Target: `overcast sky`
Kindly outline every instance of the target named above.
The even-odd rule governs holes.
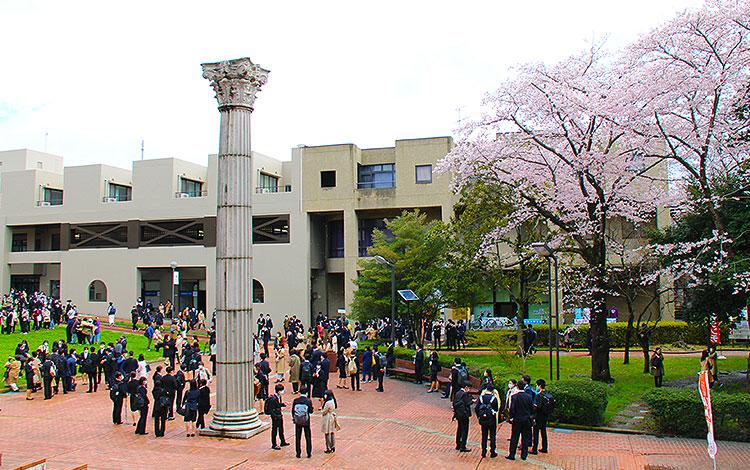
[[[209,83],[201,77],[200,63],[247,56],[272,72],[256,102],[253,126],[253,149],[282,159],[290,158],[290,149],[297,145],[354,143],[363,148],[390,146],[395,139],[448,135],[456,128],[459,107],[463,117],[475,113],[484,92],[491,90],[520,63],[532,61],[554,62],[581,49],[593,38],[607,36],[610,47],[625,44],[681,10],[701,5],[701,0],[636,0],[613,2],[598,0],[538,1],[343,1],[139,1],[66,1],[0,0],[0,149],[30,148],[63,155],[67,165],[103,163],[129,168],[132,160],[140,158],[140,142],[145,139],[145,158],[176,157],[200,163],[217,150],[219,116]]]

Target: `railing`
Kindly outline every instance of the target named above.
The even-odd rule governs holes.
[[[186,198],[197,198],[206,197],[209,193],[204,190],[202,191],[180,192],[176,192],[175,194],[175,198],[179,199]]]
[[[264,187],[263,186],[255,188],[255,192],[259,194],[274,193],[285,193],[292,192],[292,185],[286,185],[280,186],[276,186]]]
[[[395,180],[391,181],[385,181],[363,182],[358,182],[357,187],[359,189],[393,189],[396,187]]]

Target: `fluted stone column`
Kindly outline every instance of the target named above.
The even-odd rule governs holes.
[[[221,119],[218,165],[216,230],[216,381],[216,407],[209,428],[200,434],[224,437],[247,438],[267,428],[254,409],[252,315],[252,214],[251,208],[252,182],[250,123],[256,94],[267,81],[268,71],[251,62],[249,57],[222,62],[202,64],[204,78],[209,79],[215,92]]]

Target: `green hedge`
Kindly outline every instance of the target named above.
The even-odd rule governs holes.
[[[706,437],[706,425],[702,403],[697,389],[683,389],[661,388],[648,392],[644,398],[650,409],[652,418],[656,431],[664,434],[700,438]],[[750,395],[743,393],[724,393],[712,391],[712,405],[714,421],[714,431],[716,439],[750,442]]]
[[[703,327],[678,321],[660,321],[651,336],[651,345],[670,344],[680,341],[690,344],[702,345],[706,343],[707,330]],[[515,349],[516,330],[496,330],[492,331],[472,330],[467,333],[468,346],[478,348],[501,349]],[[611,347],[624,347],[627,327],[627,322],[615,322],[608,325]],[[533,325],[537,333],[537,346],[547,346],[549,342],[548,325]],[[588,325],[580,325],[574,336],[576,347],[586,347]],[[639,348],[637,332],[634,332],[630,345]],[[728,327],[722,327],[722,338],[728,338]],[[565,330],[562,325],[560,331]]]
[[[548,390],[555,398],[556,406],[550,419],[552,422],[585,425],[601,425],[604,421],[604,413],[608,404],[606,385],[597,382],[582,380],[572,380],[555,382],[548,385]]]

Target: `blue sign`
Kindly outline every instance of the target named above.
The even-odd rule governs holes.
[[[525,319],[524,322],[525,325],[534,324],[541,324],[543,323],[542,319]]]
[[[143,293],[143,297],[159,297],[160,295],[160,291],[144,291]]]
[[[412,301],[419,300],[419,298],[412,290],[406,289],[404,290],[399,290],[397,291],[400,296],[406,301]]]

